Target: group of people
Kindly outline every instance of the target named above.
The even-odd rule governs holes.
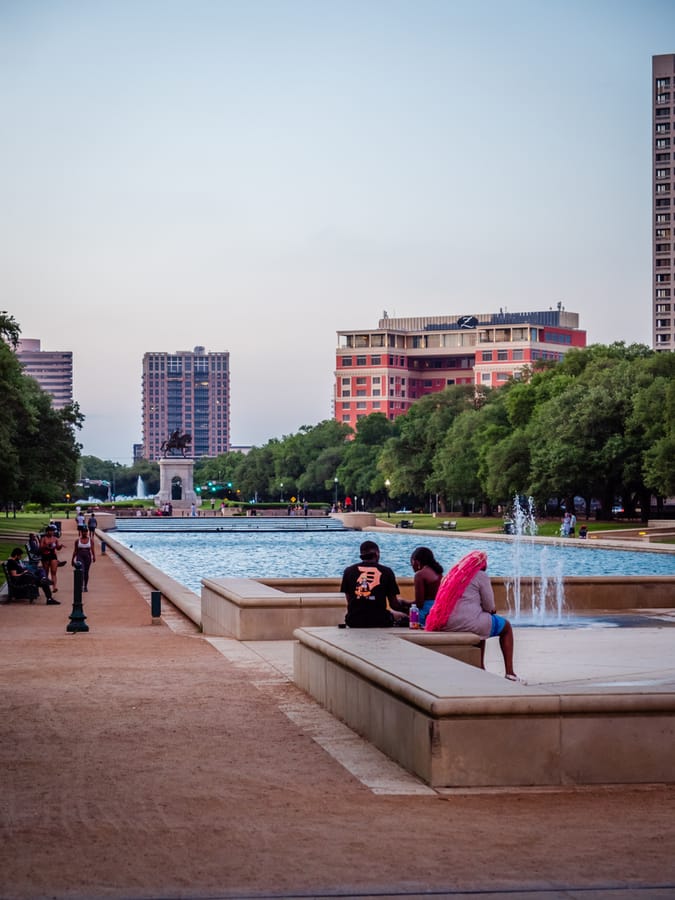
[[[520,681],[513,667],[514,639],[512,626],[508,620],[497,614],[493,590],[487,570],[487,554],[482,551],[471,551],[443,576],[443,568],[429,548],[420,546],[413,551],[410,562],[414,573],[414,602],[419,611],[420,626],[429,631],[472,632],[481,638],[481,665],[484,669],[486,639],[498,636],[504,662],[506,679]],[[408,615],[412,604],[402,599],[395,574],[391,568],[381,564],[379,546],[369,539],[360,545],[360,562],[345,568],[340,589],[348,599],[345,625],[351,628],[374,628],[408,624]]]
[[[24,550],[20,547],[14,547],[6,564],[8,575],[14,585],[20,588],[34,586],[43,591],[47,605],[57,605],[61,602],[53,596],[58,592],[58,569],[66,565],[68,561],[59,559],[58,553],[65,548],[60,540],[57,525],[49,524],[40,538],[33,533],[29,534],[27,545],[28,557],[24,562]],[[73,548],[70,565],[81,564],[83,578],[82,587],[83,591],[88,591],[90,569],[96,558],[94,535],[97,524],[94,514],[90,516],[89,521],[78,511],[77,519],[78,535]]]

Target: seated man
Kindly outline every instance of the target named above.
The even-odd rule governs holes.
[[[53,599],[50,582],[42,569],[37,569],[33,572],[22,562],[23,550],[17,547],[13,550],[6,564],[8,573],[13,587],[23,588],[34,585],[42,589],[48,605],[58,605],[59,601]]]
[[[344,571],[340,590],[345,593],[348,607],[344,622],[348,627],[363,628],[391,627],[395,624],[407,624],[403,602],[398,599],[399,589],[393,570],[379,563],[379,547],[374,541],[364,541],[360,547],[361,562],[348,567]]]

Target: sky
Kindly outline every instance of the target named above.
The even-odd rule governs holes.
[[[590,343],[651,342],[651,56],[675,51],[675,3],[665,0],[224,0],[0,0],[0,306],[16,318],[24,337],[41,339],[41,349],[74,351],[74,395],[86,419],[79,437],[85,453],[131,465],[133,444],[142,441],[141,382],[143,353],[194,349],[231,352],[231,443],[260,445],[331,417],[337,330],[376,328],[381,316],[450,315],[547,309],[558,303],[579,314]]]

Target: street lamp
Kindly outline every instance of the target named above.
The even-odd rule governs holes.
[[[389,491],[391,483],[389,479],[387,478],[384,483],[386,491],[386,507],[387,517],[390,518],[389,503]]]
[[[280,483],[280,502],[283,502],[283,483],[284,482]]]
[[[334,503],[336,509],[337,511],[338,495],[338,478],[336,475],[334,479],[335,490]]]

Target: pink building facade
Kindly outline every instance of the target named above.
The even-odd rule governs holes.
[[[586,332],[579,329],[579,315],[560,308],[545,311],[524,313],[499,312],[491,314],[393,318],[386,315],[380,320],[376,329],[338,332],[334,395],[334,419],[356,429],[359,418],[379,411],[392,420],[408,410],[413,402],[428,394],[440,391],[453,384],[472,384],[478,387],[498,387],[512,378],[518,378],[524,369],[538,360],[560,360],[569,349],[586,347]]]

